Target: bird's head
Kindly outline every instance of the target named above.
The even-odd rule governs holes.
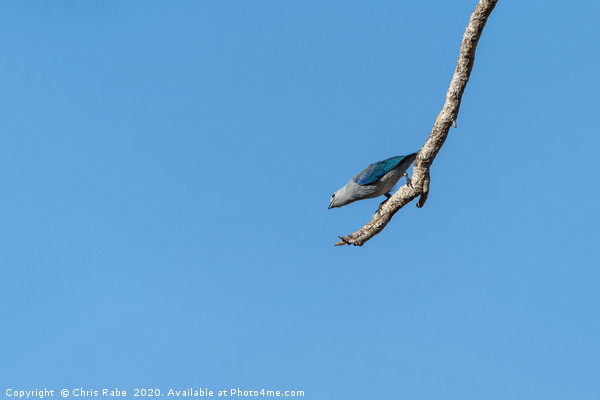
[[[348,204],[352,202],[353,201],[348,198],[349,197],[347,191],[347,186],[344,186],[337,191],[331,196],[329,208],[330,209],[338,207],[341,207]]]
[[[336,193],[335,193],[331,195],[330,204],[328,208],[329,209],[331,209],[337,207],[341,207],[338,205],[336,205],[336,197],[335,199]]]

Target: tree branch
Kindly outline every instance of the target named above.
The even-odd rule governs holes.
[[[341,240],[335,246],[350,245],[361,246],[367,241],[383,230],[395,213],[415,198],[421,196],[416,206],[420,208],[425,204],[429,191],[430,179],[429,170],[436,156],[445,142],[451,125],[456,122],[462,97],[472,70],[474,62],[476,47],[488,18],[495,6],[498,0],[480,0],[477,5],[471,17],[462,40],[457,66],[448,89],[445,103],[437,119],[427,140],[419,152],[414,163],[412,179],[412,187],[404,185],[387,201],[383,205],[368,223],[355,233],[340,238]]]

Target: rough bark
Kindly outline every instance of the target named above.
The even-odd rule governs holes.
[[[349,245],[361,246],[367,241],[383,230],[394,214],[415,198],[421,196],[416,206],[420,208],[425,204],[429,191],[430,179],[429,169],[445,141],[451,125],[456,122],[462,97],[472,70],[474,62],[476,47],[488,18],[495,6],[498,0],[480,0],[477,5],[471,17],[462,40],[457,66],[448,89],[445,103],[437,119],[427,140],[419,152],[413,166],[412,187],[404,185],[387,201],[366,225],[356,232],[340,238],[336,246]]]

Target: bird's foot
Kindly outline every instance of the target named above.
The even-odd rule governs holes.
[[[389,196],[388,198],[380,203],[378,208],[376,212],[376,214],[379,213],[381,213],[382,208],[385,203],[389,200]]]
[[[412,181],[409,177],[407,173],[406,172],[402,175],[405,177],[406,177],[407,185],[410,187],[412,187]]]

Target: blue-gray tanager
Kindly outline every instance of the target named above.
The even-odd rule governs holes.
[[[370,165],[353,177],[350,181],[331,196],[329,209],[346,205],[356,201],[385,195],[389,199],[391,196],[390,192],[402,176],[406,177],[407,183],[410,187],[411,182],[406,171],[416,158],[417,153],[413,153],[405,156],[396,156]]]

